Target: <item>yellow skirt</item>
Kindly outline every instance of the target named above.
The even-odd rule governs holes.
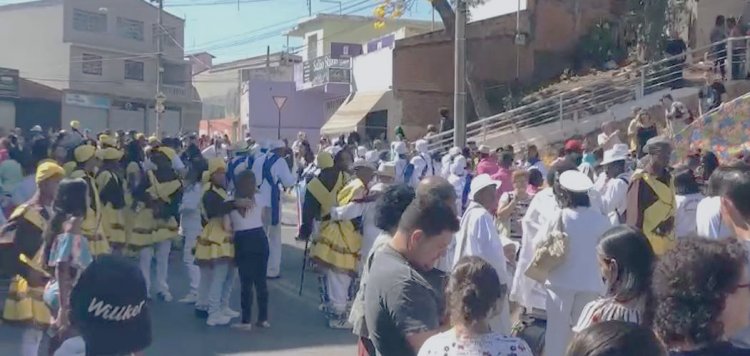
[[[49,326],[52,318],[50,310],[44,302],[43,299],[44,286],[34,287],[30,287],[25,279],[20,276],[16,276],[10,283],[9,294],[5,302],[3,312],[3,320],[9,323],[35,327],[43,329]]]
[[[232,260],[234,257],[234,245],[231,241],[231,234],[225,230],[221,219],[212,219],[204,228],[198,240],[195,250],[195,262],[199,265],[204,265],[223,260]]]
[[[344,271],[348,272],[352,272],[356,271],[359,258],[359,253],[361,246],[361,235],[354,228],[351,222],[347,221],[341,222],[322,222],[318,239],[315,241],[310,253],[315,260],[324,265]]]
[[[133,211],[132,209],[126,209],[126,221],[128,221],[129,231],[129,236],[127,241],[128,245],[131,249],[137,250],[154,244],[153,235],[155,222],[153,217],[153,213],[152,209],[142,208],[137,211]]]
[[[175,239],[179,237],[179,233],[178,231],[179,227],[175,218],[171,216],[168,220],[160,219],[154,219],[154,230],[152,234],[152,239],[154,244],[172,239]]]
[[[87,239],[90,252],[93,257],[112,253],[111,252],[111,247],[106,237],[105,237],[100,234],[93,235],[89,235],[83,234]]]
[[[126,236],[124,216],[123,214],[124,210],[120,210],[114,209],[109,203],[102,208],[101,219],[101,230],[108,240],[110,244],[117,246],[124,246],[126,242]]]

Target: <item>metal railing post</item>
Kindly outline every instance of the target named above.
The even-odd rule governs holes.
[[[559,97],[559,117],[560,129],[563,134],[564,134],[564,102],[562,93]]]
[[[733,55],[734,50],[734,46],[733,39],[735,38],[728,38],[727,40],[726,53],[727,58],[726,59],[728,75],[728,79],[730,80],[734,80],[734,53]]]
[[[640,84],[636,94],[637,98],[641,99],[644,95],[645,97],[646,79],[646,71],[645,67],[643,67],[639,69],[640,75]]]

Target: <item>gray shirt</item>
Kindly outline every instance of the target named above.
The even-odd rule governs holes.
[[[373,259],[365,292],[365,319],[370,339],[376,347],[378,356],[403,356],[416,355],[406,340],[407,335],[439,329],[444,303],[443,289],[445,274],[437,269],[427,272],[422,272],[412,267],[406,259],[389,245],[385,245],[381,250],[376,253]]]

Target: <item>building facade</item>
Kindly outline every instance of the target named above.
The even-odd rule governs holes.
[[[192,86],[190,63],[184,59],[184,20],[166,12],[163,13],[163,26],[157,24],[158,8],[143,0],[42,0],[10,5],[0,6],[0,41],[7,46],[0,58],[0,66],[17,68],[23,77],[62,91],[61,126],[66,127],[72,119],[80,121],[82,127],[98,132],[107,128],[156,133],[155,97],[157,93],[157,38],[161,37],[163,45],[162,58],[162,92],[166,97],[165,110],[161,124],[161,135],[174,135],[182,131],[197,129],[201,113],[201,104]]]

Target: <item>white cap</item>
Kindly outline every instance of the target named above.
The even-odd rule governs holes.
[[[619,144],[614,146],[610,149],[605,151],[603,155],[603,159],[599,165],[606,165],[618,161],[627,159],[629,152],[628,146],[623,144]]]
[[[365,153],[364,158],[364,159],[369,162],[377,165],[378,161],[380,160],[378,151],[374,150],[370,150]]]
[[[398,154],[406,154],[407,152],[407,148],[405,143],[401,141],[397,142],[395,142],[393,146],[394,151]]]
[[[593,183],[589,177],[585,174],[577,170],[570,170],[562,173],[559,177],[559,184],[566,190],[577,193],[587,192],[592,189]]]
[[[469,196],[470,199],[474,200],[475,194],[481,190],[487,187],[491,186],[495,186],[495,190],[496,189],[501,186],[501,182],[494,180],[487,174],[480,174],[472,179],[471,182]]]
[[[454,158],[452,164],[451,162],[450,172],[457,175],[460,173],[464,173],[466,169],[467,163],[466,159],[463,155],[459,155]]]
[[[489,146],[484,145],[480,145],[478,149],[478,152],[482,154],[489,154],[491,150],[490,150]]]
[[[454,147],[456,146],[452,147],[451,147],[448,152],[449,155],[454,156],[461,154],[462,151],[461,150],[459,147]]]
[[[395,165],[393,162],[382,162],[378,168],[378,175],[393,178],[396,176]]]
[[[357,149],[357,156],[360,157],[364,157],[367,152],[367,148],[363,146],[358,146]]]
[[[417,152],[423,153],[427,153],[429,150],[428,145],[428,141],[422,139],[415,141],[415,147]]]
[[[34,126],[29,130],[32,132],[41,132],[43,131],[40,125],[36,125]]]

